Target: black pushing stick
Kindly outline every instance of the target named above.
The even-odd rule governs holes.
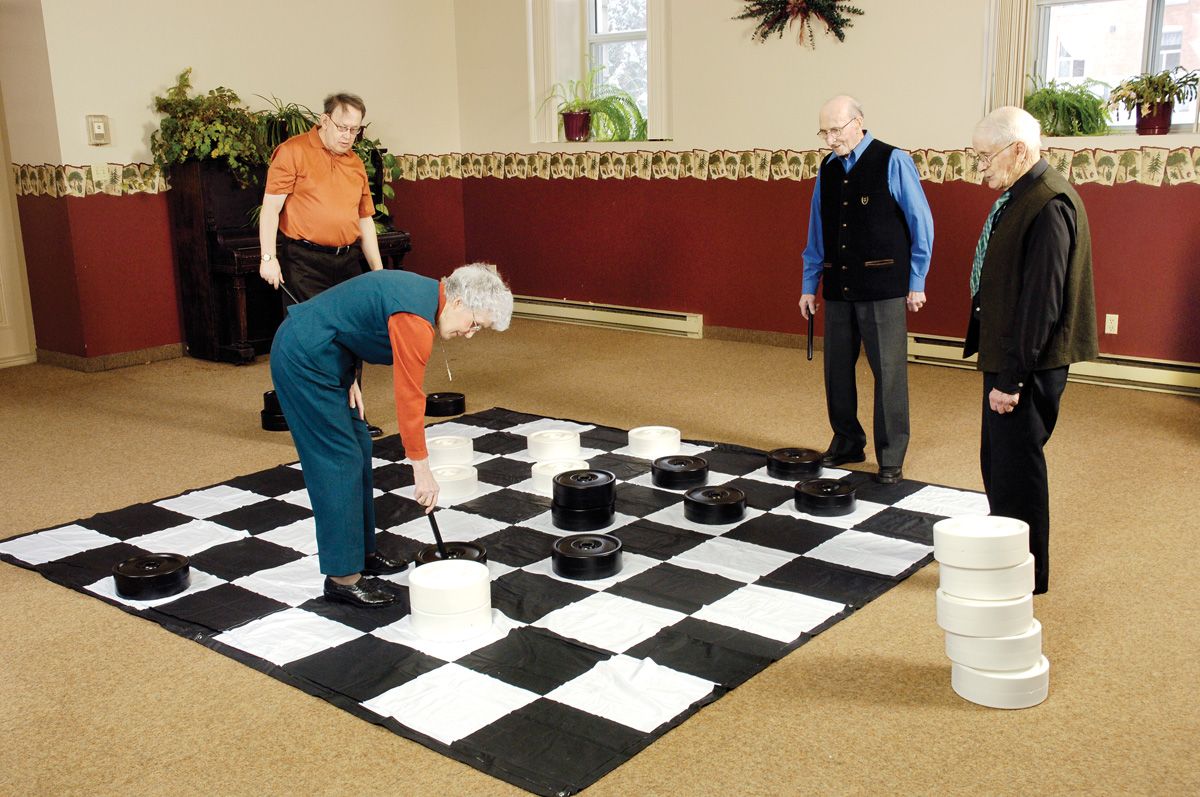
[[[814,315],[810,312],[807,325],[807,360],[812,361],[814,354],[813,342],[814,320]]]
[[[440,560],[445,560],[449,558],[441,536],[440,531],[432,509],[427,515],[432,528]]]

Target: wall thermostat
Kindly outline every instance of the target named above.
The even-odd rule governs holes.
[[[109,121],[108,115],[86,115],[88,138],[89,145],[107,145],[111,143]]]

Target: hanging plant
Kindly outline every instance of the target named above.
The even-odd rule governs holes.
[[[815,48],[815,38],[812,25],[812,17],[818,18],[839,41],[845,41],[845,28],[852,26],[851,16],[864,14],[863,10],[851,5],[843,0],[744,0],[746,7],[735,19],[759,19],[752,37],[764,42],[773,33],[782,38],[785,29],[798,19],[800,25],[799,40],[803,41],[806,32],[811,47]]]

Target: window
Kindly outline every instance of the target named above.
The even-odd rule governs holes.
[[[644,115],[648,114],[647,0],[588,0],[588,48],[591,64],[603,68],[602,76],[606,82],[625,90],[636,100]]]
[[[1145,72],[1155,72],[1181,65],[1188,69],[1200,68],[1200,0],[1038,0],[1034,24],[1035,32],[1034,73],[1041,78],[1076,84],[1090,78],[1111,86],[1128,77]],[[1187,124],[1196,118],[1196,100],[1174,108],[1173,124]],[[1116,125],[1133,125],[1133,119],[1122,111],[1116,111],[1113,120]]]

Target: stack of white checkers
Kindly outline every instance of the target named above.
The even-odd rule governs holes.
[[[478,473],[476,468],[471,465],[475,457],[472,439],[462,436],[440,436],[427,439],[428,456],[432,474],[439,485],[441,498],[450,501],[459,501],[469,498],[475,494],[478,489]]]
[[[984,706],[1009,709],[1028,708],[1043,702],[1048,694],[1049,664],[1041,649],[1042,626],[1033,616],[1034,559],[1029,550],[1027,524],[1020,520],[996,516],[962,516],[943,519],[934,525],[934,558],[939,562],[940,584],[936,594],[938,624],[945,632],[945,650],[952,663],[952,687],[961,697]]]
[[[547,429],[531,433],[527,437],[527,453],[536,461],[530,470],[534,488],[543,495],[550,496],[553,490],[553,478],[561,472],[588,469],[588,463],[581,458],[582,452],[579,432],[571,429]]]

